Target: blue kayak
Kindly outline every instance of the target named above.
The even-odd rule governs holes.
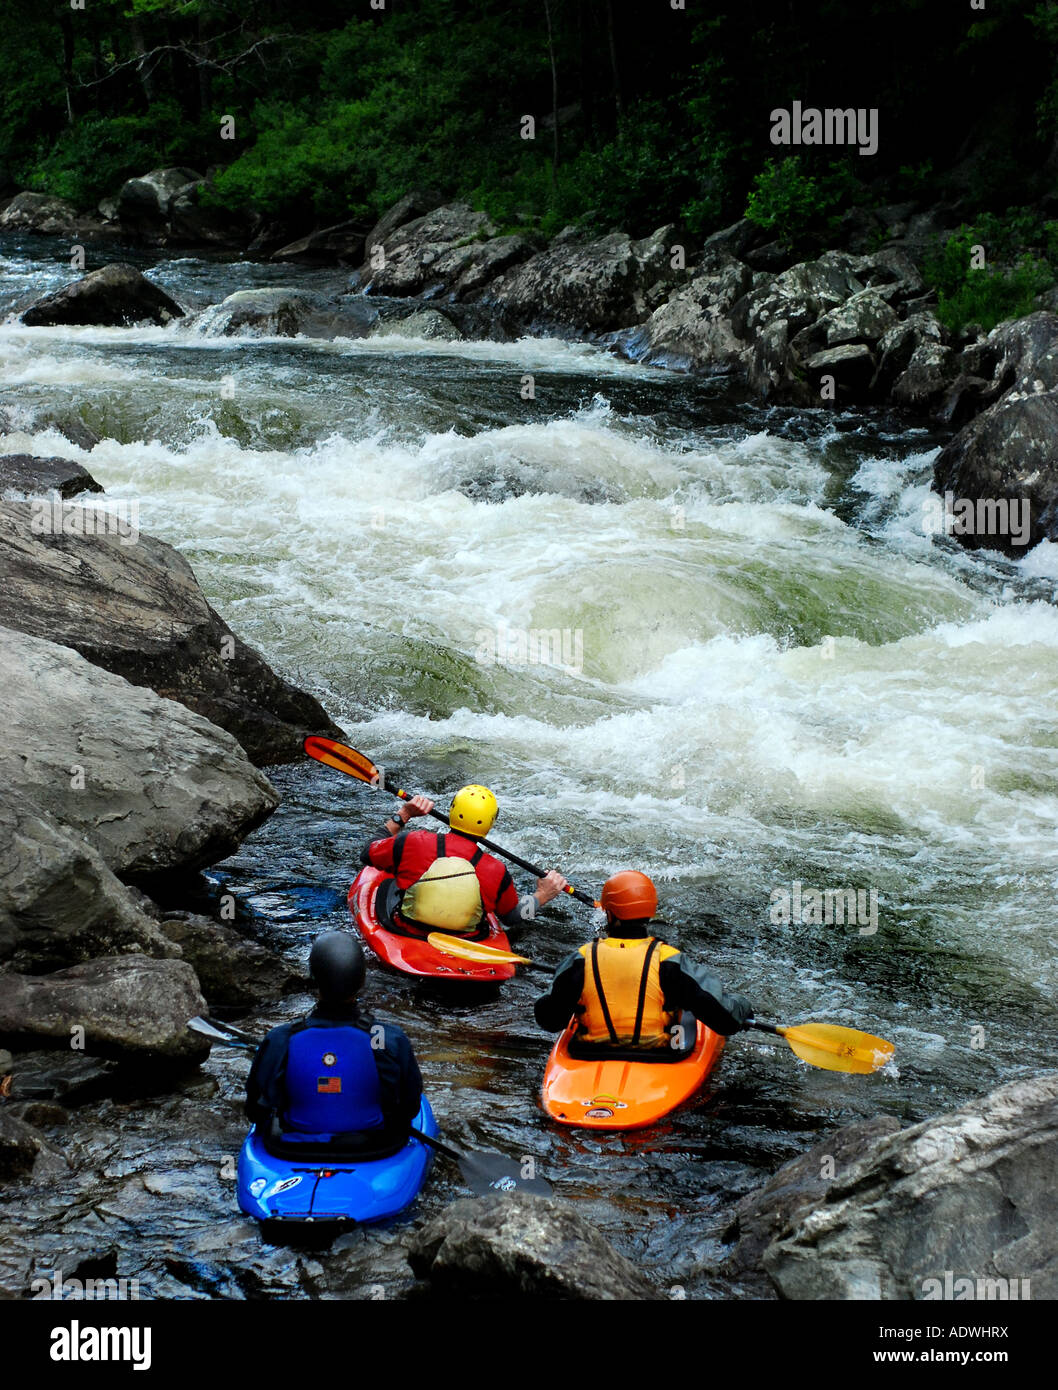
[[[269,1151],[256,1125],[244,1141],[237,1168],[237,1193],[240,1210],[259,1221],[288,1223],[335,1222],[366,1224],[391,1218],[412,1203],[424,1184],[432,1163],[434,1150],[414,1136],[393,1156],[370,1160],[336,1158],[325,1162],[318,1158],[280,1157]],[[439,1130],[425,1094],[413,1127],[435,1138]]]

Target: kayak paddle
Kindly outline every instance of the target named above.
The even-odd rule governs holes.
[[[821,1069],[851,1073],[868,1073],[883,1067],[895,1053],[894,1045],[886,1040],[855,1029],[824,1023],[811,1023],[794,1026],[774,1025],[751,1020],[747,1020],[747,1027],[782,1037],[799,1058]],[[521,964],[527,968],[551,971],[554,967],[511,952],[440,933],[431,933],[428,942],[446,954],[476,962],[500,962]]]
[[[317,761],[375,787],[389,791],[405,802],[412,800],[414,795],[399,788],[374,765],[365,755],[350,747],[330,739],[310,735],[303,740],[305,754]],[[479,844],[512,862],[538,878],[544,877],[547,871],[483,837],[476,837]],[[588,906],[599,907],[599,903],[584,892],[569,885],[564,891]],[[448,817],[434,808],[429,815],[445,824],[450,824]]]
[[[431,932],[427,938],[428,943],[443,953],[477,963],[502,963],[521,964],[527,968],[548,971],[552,970],[552,966],[533,960],[525,956],[481,943],[467,941],[441,932]]]
[[[522,1164],[497,1152],[485,1150],[461,1153],[436,1138],[412,1127],[408,1133],[457,1164],[464,1181],[475,1195],[487,1195],[491,1192],[521,1191],[544,1196],[552,1196],[553,1189],[545,1179],[524,1173]],[[198,1015],[187,1022],[188,1029],[214,1042],[247,1050],[256,1050],[259,1042],[235,1026]]]
[[[895,1053],[895,1047],[891,1042],[855,1029],[824,1023],[810,1023],[793,1026],[774,1025],[748,1019],[746,1027],[782,1037],[798,1057],[813,1066],[828,1070],[850,1073],[869,1073],[884,1067]]]

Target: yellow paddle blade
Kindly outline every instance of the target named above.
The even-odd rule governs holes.
[[[779,1027],[777,1031],[782,1035],[797,1056],[811,1065],[825,1069],[850,1073],[869,1073],[883,1067],[895,1053],[894,1045],[886,1040],[861,1031],[832,1024],[810,1023],[801,1025]]]
[[[308,756],[337,770],[376,786],[380,786],[380,777],[379,770],[366,756],[351,748],[334,740],[310,735],[304,739],[303,746],[305,752]]]
[[[444,953],[471,961],[482,963],[515,963],[532,964],[530,958],[479,943],[466,941],[443,933],[435,932],[428,935],[427,939],[429,944]]]

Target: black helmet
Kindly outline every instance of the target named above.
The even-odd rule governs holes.
[[[363,949],[355,937],[343,931],[332,931],[320,936],[312,946],[309,959],[310,974],[323,998],[334,1002],[346,1001],[359,992],[365,981],[366,967]]]

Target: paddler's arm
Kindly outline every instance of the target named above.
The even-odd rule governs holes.
[[[509,873],[505,873],[497,903],[497,915],[505,928],[508,936],[513,942],[529,923],[535,920],[537,910],[558,896],[566,886],[566,881],[557,870],[550,870],[545,877],[538,879],[536,891],[518,898]]]
[[[681,952],[664,960],[660,966],[659,979],[667,1008],[689,1009],[703,1023],[715,1032],[728,1036],[743,1029],[747,1019],[753,1016],[753,1006],[745,996],[726,992],[720,979],[704,966],[696,965]]]
[[[288,1024],[272,1029],[262,1041],[256,1052],[246,1083],[245,1111],[249,1118],[256,1123],[266,1122],[274,1111],[282,1108],[282,1086],[288,1045],[293,1026]]]
[[[534,1006],[534,1016],[539,1027],[550,1032],[559,1032],[565,1028],[576,1011],[584,990],[584,959],[578,950],[565,957],[556,970],[549,992],[536,1000]]]
[[[367,842],[361,850],[360,861],[365,866],[369,865],[391,872],[399,865],[399,854],[395,842],[412,818],[429,814],[435,804],[426,797],[416,796],[409,801],[398,805],[396,809],[386,820],[383,827],[385,834],[382,838]]]
[[[373,1046],[373,1052],[380,1085],[382,1109],[387,1118],[412,1122],[420,1109],[423,1086],[421,1074],[409,1039],[398,1026],[388,1023],[374,1022],[374,1027],[381,1028],[382,1047]]]

